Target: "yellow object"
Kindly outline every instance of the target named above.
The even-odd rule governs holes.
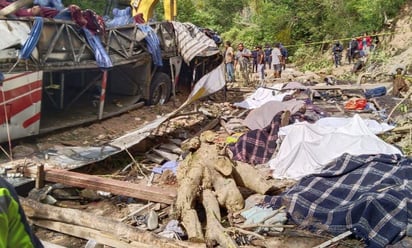
[[[134,16],[138,14],[142,12],[144,20],[147,22],[153,17],[153,12],[154,8],[159,1],[157,0],[131,0],[130,3],[132,10],[133,17]],[[163,3],[164,10],[165,14],[165,20],[171,21],[174,20],[177,14],[177,0],[164,0]]]
[[[236,133],[231,136],[228,136],[226,139],[225,143],[228,144],[236,143],[237,142],[239,138],[243,133]]]

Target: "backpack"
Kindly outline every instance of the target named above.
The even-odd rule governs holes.
[[[288,56],[288,52],[286,48],[283,46],[280,48],[281,53],[283,57],[287,57]]]

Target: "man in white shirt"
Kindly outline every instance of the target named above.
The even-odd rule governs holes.
[[[280,43],[275,43],[274,47],[272,50],[271,56],[274,72],[274,77],[276,78],[280,78],[281,76],[282,67],[281,66],[282,55],[280,49]]]

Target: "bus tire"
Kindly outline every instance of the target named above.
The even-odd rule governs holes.
[[[171,90],[172,86],[170,77],[165,73],[159,72],[157,73],[156,73],[152,80],[150,90],[150,96],[148,100],[148,105],[162,105],[168,102],[170,98],[171,94]]]

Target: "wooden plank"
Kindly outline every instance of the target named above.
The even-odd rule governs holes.
[[[183,152],[180,147],[173,143],[164,143],[166,144],[161,144],[160,147],[161,149],[165,149],[177,154],[179,154],[183,153]]]
[[[43,204],[33,200],[25,198],[19,198],[22,206],[28,218],[32,220],[39,221],[39,220],[60,222],[71,225],[69,229],[74,234],[75,230],[81,230],[80,227],[87,228],[82,230],[89,230],[93,233],[97,232],[100,234],[109,234],[108,240],[115,240],[128,242],[138,242],[138,244],[142,244],[151,245],[148,247],[175,248],[204,248],[206,244],[199,244],[170,239],[157,235],[151,232],[141,230],[126,224],[105,216],[96,215],[96,214],[74,209],[57,207],[46,204]],[[93,237],[90,233],[86,232],[86,239],[94,239],[102,244],[101,240],[97,240],[97,237]],[[116,245],[110,245],[114,247],[120,247]]]
[[[104,191],[119,195],[141,199],[156,202],[170,204],[174,203],[176,196],[176,189],[172,187],[163,188],[156,186],[149,186],[142,184],[138,184],[106,178],[69,171],[56,169],[45,169],[45,180],[50,182],[61,183],[65,185]],[[27,168],[25,174],[27,176],[35,177],[36,173],[36,168]]]
[[[40,241],[44,247],[45,248],[66,248],[66,247],[51,243],[47,241],[41,240]]]
[[[124,241],[109,234],[104,232],[98,231],[94,229],[80,226],[68,224],[61,222],[52,221],[44,220],[33,220],[33,224],[54,231],[83,239],[95,239],[98,243],[106,245],[111,247],[126,248],[130,247],[131,248],[149,248],[153,246],[135,241]]]
[[[159,149],[152,149],[153,153],[154,151],[155,153],[169,161],[176,161],[179,157],[180,156],[173,153],[170,153],[166,151]]]

